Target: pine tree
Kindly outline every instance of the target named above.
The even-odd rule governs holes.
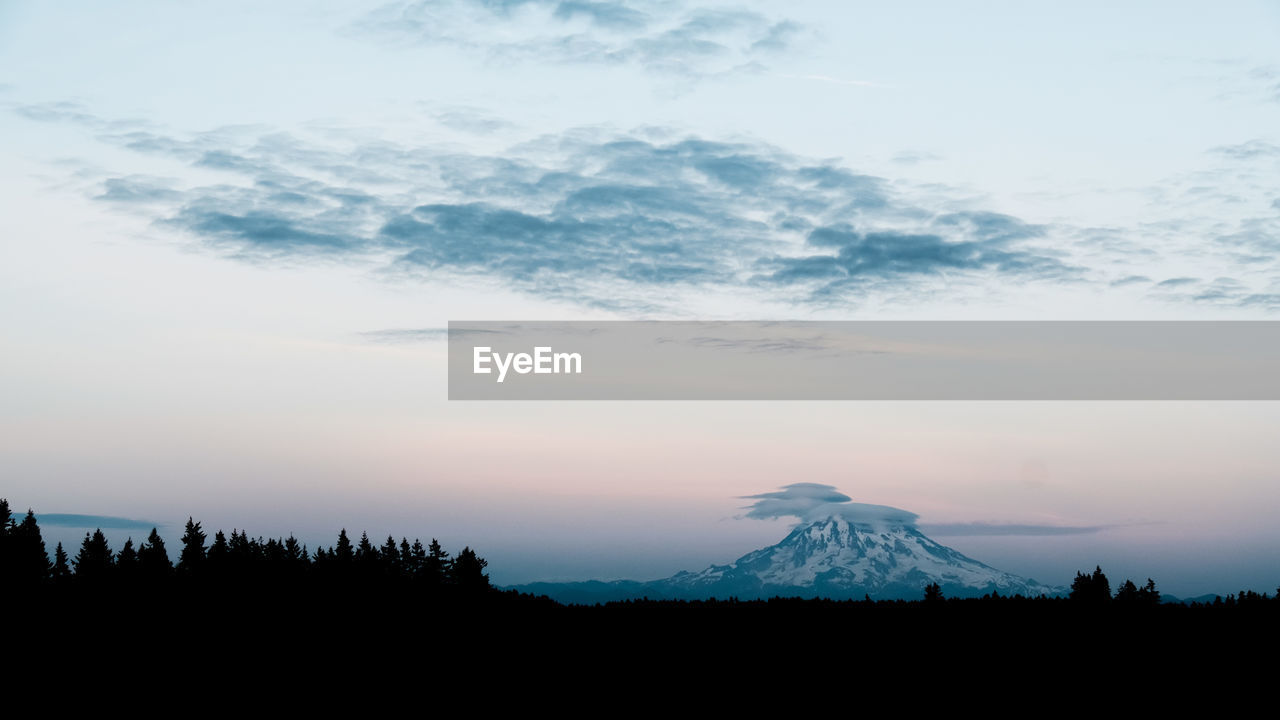
[[[9,552],[14,523],[9,503],[6,498],[0,498],[0,574],[0,582],[7,582],[10,571]]]
[[[8,560],[14,582],[23,585],[44,582],[50,576],[51,566],[45,545],[34,512],[29,510],[22,522],[11,528],[8,534]]]
[[[477,556],[475,552],[468,547],[464,547],[452,562],[449,575],[451,581],[454,585],[471,590],[489,589],[489,577],[482,572],[487,565],[487,561]]]
[[[1108,579],[1098,566],[1092,574],[1078,573],[1072,584],[1069,598],[1073,601],[1086,604],[1099,605],[1108,603],[1111,599],[1111,593]]]
[[[415,538],[414,542],[410,549],[410,560],[407,567],[411,568],[411,573],[413,577],[421,579],[426,571],[427,556],[425,548],[419,539]]]
[[[934,582],[927,585],[925,589],[924,598],[925,603],[936,604],[944,600],[944,598],[941,587],[938,583]]]
[[[1139,599],[1139,591],[1136,585],[1130,580],[1126,579],[1119,587],[1114,597],[1116,602],[1128,605],[1137,603]]]
[[[193,518],[189,516],[182,538],[182,548],[177,568],[178,572],[186,576],[198,575],[204,568],[207,556],[205,546],[206,534],[202,531],[201,524],[193,521]]]
[[[401,573],[406,577],[411,578],[417,575],[414,558],[413,551],[406,538],[403,538],[399,547],[399,564]]]
[[[399,549],[392,536],[388,536],[386,541],[380,549],[379,554],[379,559],[383,570],[389,577],[398,578],[401,574],[401,561]]]
[[[1139,602],[1145,605],[1152,606],[1159,605],[1161,601],[1161,594],[1157,589],[1154,580],[1148,578],[1146,585],[1142,588],[1138,590],[1138,598]]]
[[[1109,581],[1098,565],[1092,576],[1092,581],[1096,598],[1103,603],[1110,599],[1111,595]]]
[[[308,558],[307,551],[292,534],[283,542],[284,559],[287,565],[296,572],[306,568]]]
[[[376,569],[378,562],[378,553],[372,544],[368,537],[367,532],[362,532],[362,536],[356,548],[354,557],[356,562],[362,570],[368,572]]]
[[[96,529],[92,535],[87,533],[78,554],[73,563],[77,580],[83,582],[101,582],[106,579],[113,566],[114,556],[101,529]]]
[[[344,528],[340,530],[339,536],[336,546],[331,550],[332,558],[340,568],[346,568],[350,566],[354,558],[353,548],[349,538]]]
[[[138,552],[139,568],[143,577],[150,581],[158,581],[167,579],[172,572],[173,568],[164,543],[156,528],[153,528],[146,541],[139,548]]]
[[[437,585],[445,583],[448,579],[452,562],[448,553],[443,550],[439,542],[433,538],[428,547],[428,551],[423,563],[423,578],[429,585]]]
[[[246,531],[239,531],[234,528],[228,543],[229,558],[238,573],[244,572],[250,564],[254,552]]]
[[[131,583],[136,581],[139,571],[138,555],[131,537],[128,537],[122,548],[116,556],[114,574],[120,578],[126,583]]]
[[[228,542],[222,530],[218,530],[215,534],[213,542],[210,547],[206,556],[206,566],[209,574],[221,577],[226,575],[230,570],[230,554]]]
[[[71,578],[71,572],[68,557],[63,547],[61,542],[56,544],[55,554],[55,558],[51,574],[52,579],[55,583],[64,584]]]

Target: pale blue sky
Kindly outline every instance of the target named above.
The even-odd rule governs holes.
[[[1275,318],[1280,301],[1280,3],[729,3],[452,1],[435,3],[0,3],[0,307],[6,331],[0,378],[4,494],[39,511],[181,520],[190,512],[256,532],[325,533],[336,523],[487,546],[499,581],[598,575],[652,575],[730,558],[780,533],[770,522],[730,520],[742,496],[800,480],[830,483],[859,501],[904,507],[935,523],[990,522],[1130,527],[1079,538],[955,538],[982,546],[978,558],[1043,579],[1101,555],[1180,568],[1176,559],[1208,544],[1252,559],[1233,574],[1185,581],[1185,592],[1275,583],[1275,419],[1271,405],[911,407],[848,405],[816,411],[803,404],[740,405],[477,408],[444,402],[443,352],[437,341],[387,343],[385,331],[441,328],[448,319],[565,318],[1098,319]],[[1153,509],[1151,466],[1173,472]],[[1157,433],[1179,448],[1181,463],[1168,468]],[[1048,479],[1029,492],[1017,480],[1029,466]],[[527,550],[527,536],[554,547],[555,561]],[[1226,488],[1212,514],[1204,514],[1206,488]],[[829,427],[858,429],[858,444]]]

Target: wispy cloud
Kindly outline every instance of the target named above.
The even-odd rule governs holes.
[[[1219,146],[1211,149],[1210,152],[1234,160],[1250,160],[1271,157],[1280,157],[1280,146],[1261,139],[1254,139],[1246,142],[1233,145]]]
[[[149,530],[154,527],[164,527],[166,523],[159,523],[150,521],[113,516],[60,513],[40,513],[36,515],[38,524],[49,526],[79,528],[124,529]]]
[[[885,179],[861,173],[831,161],[815,161],[760,143],[715,141],[654,127],[623,134],[583,128],[526,142],[501,155],[470,154],[449,146],[405,145],[343,133],[338,139],[239,126],[183,135],[98,119],[81,108],[57,106],[28,115],[87,126],[106,143],[198,170],[203,183],[153,176],[107,174],[91,192],[96,199],[142,214],[160,227],[195,239],[213,251],[250,262],[319,258],[360,263],[407,277],[463,279],[480,276],[553,299],[616,309],[661,309],[671,302],[673,289],[734,288],[782,303],[846,303],[883,291],[903,292],[941,277],[999,277],[1020,282],[1061,282],[1084,274],[1050,246],[1046,227],[983,209],[937,211],[937,194],[926,200]]]
[[[554,300],[614,311],[660,313],[682,305],[687,294],[726,291],[779,307],[842,308],[869,301],[893,302],[1002,292],[1022,285],[1094,287],[1145,293],[1153,301],[1271,310],[1280,308],[1274,273],[1280,253],[1280,215],[1270,194],[1265,207],[1254,196],[1234,220],[1214,219],[1203,203],[1240,204],[1239,200],[1195,191],[1216,186],[1217,175],[1187,178],[1151,200],[1196,211],[1131,228],[1034,223],[987,207],[941,185],[918,185],[858,171],[837,160],[814,160],[753,140],[720,141],[653,126],[622,132],[586,127],[534,138],[497,153],[466,151],[455,145],[395,143],[355,129],[286,132],[259,126],[223,127],[196,133],[175,133],[142,122],[101,118],[80,104],[10,105],[23,118],[76,125],[111,145],[172,163],[166,176],[96,172],[90,196],[150,219],[156,227],[197,241],[213,252],[253,263],[314,259],[353,263],[404,278],[467,283],[482,280]],[[1152,277],[1161,259],[1178,259],[1180,252],[1212,275]],[[1263,152],[1262,146],[1217,151],[1224,157]],[[436,108],[439,117],[472,110]]]
[[[851,502],[851,498],[830,485],[815,483],[794,483],[784,486],[776,491],[746,496],[742,499],[754,500],[743,517],[761,519],[795,518],[804,521],[818,520],[836,516],[855,523],[884,523],[913,525],[918,516],[910,512],[887,506]]]
[[[806,522],[834,516],[853,522],[874,524],[883,523],[915,526],[923,533],[942,537],[973,536],[1059,536],[1092,534],[1110,529],[1115,526],[1103,525],[1055,525],[976,522],[960,523],[917,523],[918,517],[915,513],[887,506],[857,503],[831,485],[805,482],[786,485],[775,491],[742,497],[753,501],[746,509],[743,518],[766,519],[794,518]]]
[[[962,523],[921,524],[919,529],[927,535],[943,537],[974,536],[1057,536],[1093,534],[1112,528],[1106,525],[1076,526],[1025,524],[1008,524],[973,522]]]
[[[382,6],[355,24],[354,33],[396,39],[410,44],[447,45],[505,61],[616,65],[633,65],[655,72],[691,76],[709,75],[760,63],[772,55],[790,49],[804,29],[795,21],[741,8],[706,3],[632,0],[442,0],[433,2],[397,2]]]
[[[444,328],[393,328],[360,332],[359,337],[365,341],[377,344],[397,345],[402,344],[414,344],[426,342],[444,341],[448,339],[448,330]]]

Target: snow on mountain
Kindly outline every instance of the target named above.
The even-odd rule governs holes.
[[[756,550],[727,565],[715,565],[698,572],[682,572],[666,579],[644,582],[538,583],[516,587],[520,591],[547,595],[563,602],[597,602],[645,597],[677,599],[799,597],[823,597],[835,599],[920,599],[926,585],[937,582],[948,597],[977,597],[994,591],[1004,595],[1056,595],[1065,591],[992,568],[928,538],[915,527],[913,514],[887,507],[843,504],[838,512],[801,524],[775,545]],[[869,513],[868,507],[884,510]]]
[[[972,596],[997,591],[1003,594],[1042,595],[1061,591],[993,568],[927,538],[910,523],[871,519],[861,523],[836,514],[798,527],[779,543],[745,555],[729,565],[713,566],[697,573],[684,572],[657,583],[668,585],[675,596],[704,595],[703,591],[736,589],[739,596],[770,596],[780,594],[829,597],[918,598],[926,585],[936,582],[950,596]]]

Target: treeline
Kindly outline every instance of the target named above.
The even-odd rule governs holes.
[[[248,587],[306,591],[316,588],[357,592],[372,587],[390,588],[426,598],[474,600],[479,592],[510,607],[546,607],[557,604],[546,598],[494,590],[485,571],[488,563],[468,546],[452,556],[434,538],[427,544],[390,537],[376,545],[365,532],[354,543],[343,529],[332,546],[310,550],[293,537],[265,539],[234,529],[229,536],[219,529],[210,540],[200,523],[189,517],[180,540],[176,564],[156,527],[136,546],[131,536],[117,551],[112,549],[101,529],[86,534],[73,558],[59,542],[50,558],[35,514],[30,509],[20,521],[12,515],[8,500],[0,498],[0,578],[4,589],[38,588],[48,591],[71,588],[153,591],[165,588],[235,589]],[[1017,614],[1028,612],[1044,614],[1106,608],[1123,609],[1169,607],[1151,578],[1141,585],[1125,579],[1114,591],[1100,566],[1090,573],[1078,572],[1066,597],[1001,596],[997,591],[979,598],[947,598],[938,584],[927,585],[920,600],[835,600],[787,598],[695,601],[659,599],[602,603],[598,608],[686,608],[698,615],[705,608],[871,608],[914,607],[984,608]],[[1189,607],[1280,607],[1280,591],[1273,596],[1248,590]]]
[[[131,536],[116,552],[100,529],[86,535],[73,558],[59,542],[50,558],[34,513],[30,509],[20,522],[13,515],[7,499],[0,499],[0,573],[7,587],[104,587],[151,587],[181,582],[226,585],[245,583],[288,586],[328,584],[390,585],[453,593],[491,590],[484,559],[468,546],[452,556],[434,538],[427,546],[418,540],[388,538],[376,546],[365,533],[354,543],[343,529],[334,545],[310,551],[294,537],[265,539],[249,537],[246,532],[233,530],[229,537],[221,530],[214,533],[211,543],[200,523],[191,518],[186,523],[176,564],[171,560],[166,544],[156,528],[136,547]]]

